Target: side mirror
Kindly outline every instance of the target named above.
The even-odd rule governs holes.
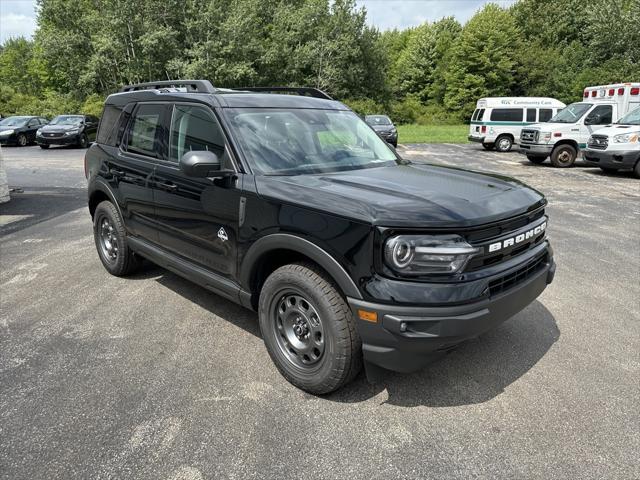
[[[599,123],[601,119],[601,115],[596,113],[596,114],[589,115],[585,120],[585,125],[599,124],[597,123]]]
[[[220,159],[216,154],[210,151],[191,151],[184,154],[180,160],[179,165],[180,169],[188,176],[201,178],[212,177],[220,177],[225,176],[232,172],[228,170],[222,170],[222,167]]]

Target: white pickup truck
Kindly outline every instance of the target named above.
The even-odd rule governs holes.
[[[584,159],[591,165],[597,166],[606,172],[614,172],[620,170],[632,170],[636,177],[640,178],[640,106],[623,117],[619,121],[612,125],[599,130],[589,138],[584,154]]]
[[[596,131],[614,122],[640,105],[640,82],[591,87],[585,88],[583,101],[571,104],[557,114],[546,123],[528,126],[522,129],[520,135],[520,153],[524,154],[532,163],[541,164],[550,156],[552,165],[556,167],[569,167],[573,165],[581,149],[586,148],[588,138]]]

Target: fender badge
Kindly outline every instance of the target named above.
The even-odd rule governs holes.
[[[221,239],[223,242],[228,240],[228,236],[226,232],[222,226],[218,231],[217,235],[219,239]]]

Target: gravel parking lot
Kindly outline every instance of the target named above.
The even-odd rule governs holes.
[[[382,384],[369,385],[362,374],[353,384],[327,397],[314,397],[292,387],[278,374],[262,343],[255,314],[152,265],[128,280],[109,276],[100,263],[94,247],[83,172],[83,150],[68,148],[3,148],[10,186],[22,188],[0,212],[0,479],[129,478],[133,479],[278,478],[386,479],[391,478],[639,478],[640,419],[640,181],[627,174],[608,175],[584,166],[563,170],[529,164],[522,155],[485,152],[479,145],[401,145],[400,153],[410,159],[513,176],[546,193],[549,199],[549,230],[558,266],[555,281],[536,302],[499,328],[463,346],[422,372],[410,375],[390,374]]]

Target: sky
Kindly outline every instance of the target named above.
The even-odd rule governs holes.
[[[381,30],[386,30],[396,28],[400,29],[421,24],[425,21],[432,21],[447,16],[455,16],[460,22],[464,23],[480,8],[490,0],[357,0],[358,7],[364,7],[367,11],[367,20],[369,24],[375,26]],[[21,36],[30,37],[36,29],[35,0],[0,0],[0,44],[10,37]],[[516,0],[492,0],[504,7],[511,5]]]

